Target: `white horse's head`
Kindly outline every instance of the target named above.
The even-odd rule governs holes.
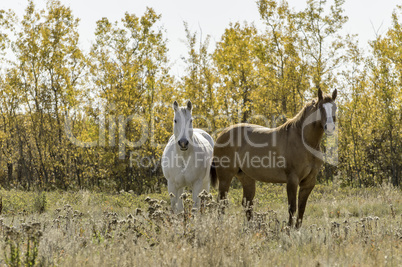
[[[175,140],[180,150],[185,151],[189,148],[189,142],[192,142],[193,133],[192,116],[191,112],[192,110],[192,106],[191,101],[188,101],[186,107],[179,107],[177,101],[174,101],[173,106],[175,114],[174,115],[174,132]]]

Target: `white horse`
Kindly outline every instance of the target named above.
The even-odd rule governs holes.
[[[186,107],[179,107],[176,100],[173,104],[174,114],[174,134],[171,136],[162,156],[162,167],[163,173],[168,182],[168,191],[171,198],[171,206],[174,212],[179,212],[183,210],[183,203],[180,197],[183,192],[185,186],[192,188],[192,195],[194,203],[194,207],[199,207],[199,201],[198,194],[204,189],[209,193],[211,160],[212,160],[214,143],[212,137],[206,132],[200,129],[193,129],[192,122],[192,105],[189,100]]]

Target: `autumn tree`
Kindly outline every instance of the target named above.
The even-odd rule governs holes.
[[[257,108],[261,108],[261,114],[265,114],[269,117],[283,115],[289,118],[295,115],[302,107],[306,98],[305,92],[310,89],[308,69],[308,64],[303,58],[303,49],[298,31],[298,26],[297,15],[290,8],[286,2],[261,0],[257,2],[260,15],[266,26],[265,32],[261,36],[258,45],[257,55],[260,61],[259,68],[259,72],[261,79],[261,87],[257,94],[259,95]]]
[[[186,65],[185,73],[181,79],[182,94],[182,98],[187,99],[192,101],[195,107],[193,110],[193,116],[195,117],[194,126],[198,128],[203,128],[211,133],[222,127],[220,122],[218,110],[220,101],[217,95],[217,71],[213,61],[212,56],[209,51],[210,47],[210,36],[207,35],[203,40],[201,32],[198,40],[198,32],[191,32],[186,22],[184,24],[187,48],[188,49],[187,56],[183,58]]]
[[[296,14],[298,22],[298,32],[300,32],[301,44],[301,54],[305,59],[308,62],[312,88],[322,88],[325,92],[327,88],[336,85],[336,77],[335,72],[343,62],[344,48],[344,38],[340,33],[340,31],[349,18],[344,15],[343,5],[345,0],[334,0],[334,3],[326,11],[327,0],[308,0],[306,9]]]
[[[402,162],[401,156],[402,152],[402,124],[401,120],[402,108],[402,92],[401,88],[402,84],[402,23],[401,21],[402,7],[399,5],[392,15],[392,26],[387,32],[385,36],[378,36],[371,44],[373,51],[373,58],[369,61],[370,75],[370,81],[369,85],[373,93],[374,103],[376,107],[373,120],[373,125],[377,130],[372,133],[374,138],[373,143],[377,144],[371,149],[377,152],[377,157],[375,161],[375,167],[382,170],[385,179],[389,178],[393,185],[398,186],[400,183],[400,173]]]
[[[213,57],[219,73],[219,78],[218,99],[223,102],[221,105],[223,114],[227,115],[231,122],[247,122],[251,115],[252,105],[252,92],[258,86],[257,79],[258,74],[256,66],[257,60],[255,53],[255,43],[257,35],[257,30],[254,25],[250,25],[246,23],[242,26],[239,22],[233,24],[231,23],[224,33],[217,45]]]
[[[170,101],[173,96],[173,81],[168,72],[168,64],[166,42],[163,31],[157,24],[161,17],[153,9],[148,8],[142,17],[138,17],[134,14],[126,13],[120,23],[116,22],[112,23],[106,18],[98,20],[96,30],[96,41],[91,50],[91,73],[95,91],[102,104],[104,128],[99,136],[106,136],[103,145],[103,156],[100,168],[111,169],[119,188],[138,190],[138,193],[155,185],[154,177],[162,175],[156,161],[161,157],[163,143],[167,141],[171,128],[169,117],[165,116],[170,113]],[[135,155],[136,159],[148,159],[149,166],[144,167],[137,164],[130,155]],[[101,121],[102,117],[96,116],[96,120]]]
[[[69,174],[67,167],[72,152],[67,149],[67,140],[64,136],[64,113],[78,102],[81,94],[79,86],[85,65],[83,55],[78,46],[78,19],[74,18],[70,9],[64,6],[58,1],[49,1],[45,10],[36,10],[33,2],[29,1],[24,17],[19,25],[17,18],[10,13],[7,29],[13,36],[11,43],[11,48],[15,58],[7,72],[5,83],[8,87],[3,87],[8,100],[17,105],[18,125],[15,129],[17,133],[14,142],[18,143],[18,176],[25,176],[29,182],[35,177],[43,185],[51,183],[64,187],[68,186]]]

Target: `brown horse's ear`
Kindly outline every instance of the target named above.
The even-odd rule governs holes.
[[[187,104],[187,108],[190,112],[192,108],[192,105],[191,101],[188,101]]]
[[[178,102],[176,101],[174,101],[173,105],[173,109],[176,111],[178,111],[179,106],[178,108]]]
[[[333,93],[332,94],[332,100],[334,101],[336,99],[337,95],[337,89],[334,89]]]
[[[318,91],[318,101],[322,101],[323,99],[323,94],[321,88],[319,88]]]

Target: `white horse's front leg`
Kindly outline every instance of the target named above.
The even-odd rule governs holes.
[[[173,213],[175,213],[177,212],[176,205],[179,198],[178,191],[175,184],[172,181],[168,180],[168,192],[170,197],[171,205],[171,206]],[[173,197],[172,195],[173,193]]]
[[[180,199],[180,197],[183,193],[184,191],[184,187],[183,187],[177,190],[177,192],[178,196],[177,194],[177,211],[178,213],[184,210],[183,205],[183,201],[184,200]]]

